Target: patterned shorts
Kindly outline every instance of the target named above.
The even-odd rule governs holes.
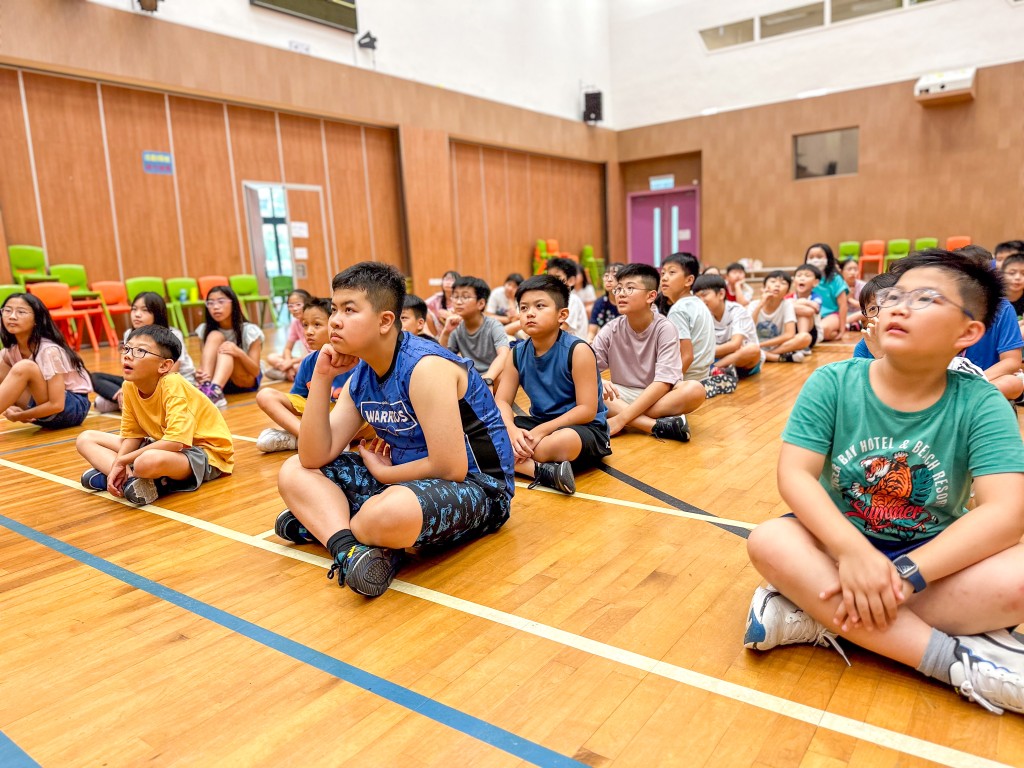
[[[503,482],[483,473],[470,472],[463,482],[434,479],[413,480],[394,484],[408,488],[413,492],[420,504],[423,514],[423,527],[413,547],[450,547],[498,530],[509,518],[511,499]],[[323,474],[342,489],[350,506],[351,515],[355,516],[366,501],[382,492],[390,486],[382,484],[373,477],[357,453],[345,452],[320,470]]]

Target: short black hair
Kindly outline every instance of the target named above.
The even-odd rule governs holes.
[[[632,263],[627,265],[623,265],[618,271],[615,278],[620,282],[629,277],[639,277],[647,290],[657,290],[660,282],[660,277],[658,271],[652,266],[646,264],[636,263]]]
[[[573,261],[569,259],[561,257],[556,257],[547,260],[546,270],[554,268],[559,270],[564,273],[567,278],[575,278],[578,273],[579,269],[578,265]]]
[[[332,313],[331,299],[322,297],[310,297],[303,305],[303,312],[309,309],[318,309],[329,317]]]
[[[983,247],[976,244],[969,244],[956,249],[953,253],[960,255],[972,261],[977,264],[990,267],[994,259],[993,254]]]
[[[467,275],[463,275],[456,279],[452,287],[453,292],[459,288],[470,288],[474,289],[477,300],[482,300],[486,302],[490,296],[491,290],[487,283],[483,279],[476,277]]]
[[[1024,252],[1014,252],[1005,258],[1002,265],[1002,271],[1006,270],[1008,266],[1019,264],[1024,264]]]
[[[156,325],[148,325],[132,330],[126,340],[130,340],[138,337],[147,337],[151,339],[163,357],[178,362],[182,352],[182,345],[169,327]]]
[[[1001,278],[990,266],[991,254],[987,258],[975,252],[965,252],[968,247],[952,252],[938,248],[921,250],[897,261],[890,270],[898,278],[911,269],[929,267],[944,271],[956,280],[962,304],[987,328],[991,326],[1003,297],[1003,288]]]
[[[728,265],[725,269],[726,273],[733,270],[741,270],[746,275],[746,267],[740,262],[733,262]]]
[[[400,316],[405,294],[405,278],[394,266],[378,262],[364,261],[348,267],[332,279],[332,292],[344,289],[364,292],[375,312],[391,311],[397,320]]]
[[[992,253],[1000,253],[1005,251],[1010,252],[1014,252],[1018,254],[1024,254],[1024,240],[1017,239],[1002,242],[997,245]]]
[[[891,271],[878,274],[866,282],[859,295],[859,301],[861,312],[865,313],[869,304],[872,303],[875,297],[880,290],[894,286],[898,280],[898,276],[894,274]]]
[[[727,291],[727,285],[725,280],[720,274],[704,274],[696,279],[691,289],[692,293],[696,294],[703,290],[723,291]]]
[[[796,266],[793,273],[794,277],[799,272],[804,271],[812,273],[816,279],[821,280],[822,276],[821,271],[816,266],[806,263]]]
[[[623,263],[619,262],[611,262],[606,265],[605,270],[604,269],[605,274],[610,273],[616,275],[627,265]]]
[[[698,259],[692,254],[688,252],[678,252],[672,254],[662,261],[662,268],[671,264],[676,264],[680,266],[685,273],[696,278],[700,273],[700,265]]]
[[[428,311],[426,303],[421,297],[413,294],[406,294],[403,303],[403,310],[407,309],[411,311],[416,319],[426,320]]]
[[[764,279],[765,282],[772,278],[784,280],[788,286],[792,286],[792,279],[790,275],[783,270],[774,270],[766,275]]]
[[[514,282],[518,287],[524,280],[523,275],[517,272],[508,274],[503,283]]]
[[[565,309],[568,305],[570,292],[568,286],[562,281],[551,275],[543,274],[533,276],[525,280],[517,289],[515,299],[518,304],[525,293],[532,291],[541,291],[547,293],[552,299],[557,310]]]

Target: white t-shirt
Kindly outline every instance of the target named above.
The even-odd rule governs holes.
[[[676,327],[679,340],[690,340],[693,348],[693,359],[688,370],[684,372],[683,379],[689,381],[701,381],[707,378],[714,359],[716,341],[714,323],[714,319],[710,311],[701,299],[691,294],[681,298],[673,304],[668,313],[668,318]]]
[[[504,289],[504,285],[493,288],[485,308],[485,313],[506,317],[509,315],[510,303]]]
[[[730,341],[737,334],[743,334],[743,345],[760,343],[753,321],[747,308],[735,302],[726,301],[721,321],[715,319],[714,324],[717,344],[724,344]]]
[[[586,304],[593,304],[596,300],[596,294],[593,286],[588,284],[581,289],[573,289],[572,293],[576,295]]]
[[[777,309],[770,314],[766,311],[760,310],[762,302],[755,302],[750,305],[750,313],[754,320],[758,338],[762,341],[780,336],[784,333],[786,323],[792,322],[795,328],[796,316],[792,301],[784,298]]]
[[[566,322],[572,334],[586,341],[588,337],[588,327],[589,319],[584,305],[580,298],[573,292],[570,292],[568,306],[569,312],[569,316]]]

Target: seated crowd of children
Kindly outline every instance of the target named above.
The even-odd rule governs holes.
[[[982,584],[997,582],[1008,596],[1024,587],[1024,450],[1012,407],[1024,400],[1024,243],[1010,240],[991,254],[979,246],[914,253],[866,283],[824,243],[810,245],[796,271],[771,270],[756,299],[742,263],[703,270],[692,254],[673,253],[660,266],[610,263],[598,298],[575,261],[553,257],[545,273],[526,278],[514,273],[493,290],[479,277],[447,272],[438,293],[425,300],[406,294],[404,276],[388,265],[363,261],[334,276],[330,299],[295,290],[286,300],[291,319],[284,348],[262,360],[264,331],[244,318],[239,300],[226,285],[209,290],[196,367],[159,294],[137,295],[120,351],[123,376],[88,373],[35,296],[15,293],[2,304],[0,408],[6,418],[50,429],[82,425],[95,390],[97,411],[122,413],[119,435],[87,429],[76,440],[88,465],[82,485],[145,505],[170,492],[191,491],[234,470],[234,446],[222,413],[227,393],[250,392],[273,423],[256,440],[260,451],[298,451],[281,468],[278,488],[287,507],[274,524],[278,535],[296,544],[321,543],[335,560],[329,575],[361,595],[380,596],[394,579],[406,548],[447,547],[496,531],[508,520],[516,473],[559,492],[576,493],[576,475],[611,456],[613,438],[629,430],[683,443],[691,439],[689,416],[709,398],[730,394],[770,363],[803,363],[818,343],[860,331],[852,360],[820,367],[804,385],[783,436],[778,486],[793,514],[760,525],[749,538],[751,560],[772,586],[758,588],[750,608],[745,644],[759,651],[790,643],[836,643],[838,635],[945,682],[991,710],[1024,711],[1024,646],[1005,630],[1024,620],[1013,597],[984,599]],[[269,381],[290,381],[290,392],[260,386],[264,374]],[[953,593],[968,597],[955,612],[948,606]],[[515,403],[521,389],[530,402],[526,414]],[[963,515],[973,482],[976,509]]]

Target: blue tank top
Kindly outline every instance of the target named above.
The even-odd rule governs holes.
[[[432,340],[426,340],[402,331],[399,337],[390,369],[380,378],[364,360],[355,368],[349,383],[349,393],[356,407],[364,418],[390,447],[392,462],[397,465],[419,460],[427,455],[426,441],[413,408],[409,390],[413,369],[424,357],[432,355],[448,360],[465,369],[468,375],[467,391],[459,403],[469,471],[484,473],[504,483],[510,498],[514,493],[514,459],[508,434],[492,395],[471,362],[458,357]]]
[[[560,330],[559,335],[552,347],[541,356],[537,356],[532,339],[516,345],[513,354],[513,361],[519,375],[520,384],[531,401],[530,416],[543,421],[549,421],[562,415],[577,405],[575,383],[572,376],[572,355],[575,345],[587,343],[577,337]],[[607,422],[602,380],[598,371],[598,409],[593,424],[604,426]]]

